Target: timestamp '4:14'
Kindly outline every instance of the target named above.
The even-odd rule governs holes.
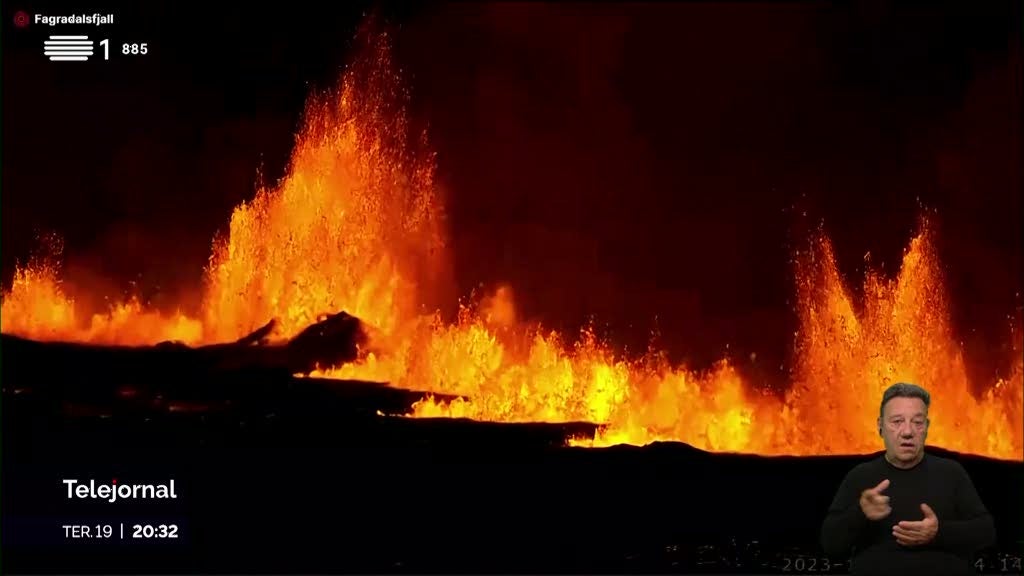
[[[146,55],[148,52],[148,43],[122,43],[120,46],[120,52],[124,55]],[[110,60],[110,39],[104,39],[98,44],[103,48],[104,56],[104,60]]]
[[[1000,554],[993,558],[989,559],[987,562],[985,558],[979,558],[974,562],[974,566],[979,573],[998,573],[1021,574],[1022,566],[1022,562],[1021,557],[1007,554]]]

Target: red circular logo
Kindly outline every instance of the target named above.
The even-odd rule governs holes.
[[[29,25],[30,17],[26,12],[22,11],[17,11],[14,16],[14,23],[16,27],[20,28],[24,28]]]

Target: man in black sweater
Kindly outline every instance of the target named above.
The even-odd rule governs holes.
[[[876,576],[921,574],[930,576],[971,574],[971,558],[974,552],[995,544],[994,521],[980,499],[965,469],[956,461],[924,452],[929,423],[928,412],[931,397],[925,389],[912,384],[897,383],[883,393],[878,428],[885,445],[885,454],[858,465],[846,475],[830,507],[822,528],[821,541],[826,554],[837,558],[852,555],[851,574]]]

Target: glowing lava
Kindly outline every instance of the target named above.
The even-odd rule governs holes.
[[[435,196],[433,156],[415,154],[410,144],[400,80],[392,71],[388,48],[381,44],[347,72],[337,95],[316,99],[308,106],[306,125],[298,137],[288,175],[276,190],[260,190],[253,201],[234,210],[227,238],[217,242],[210,262],[205,307],[207,338],[214,340],[235,339],[277,317],[281,323],[282,336],[289,336],[314,322],[319,314],[345,310],[386,333],[393,333],[401,323],[413,318],[417,308],[416,284],[429,276],[444,248],[441,230],[441,204]]]
[[[450,404],[427,399],[412,407],[412,417],[461,417],[498,421],[591,421],[605,424],[596,437],[572,440],[583,447],[675,439],[706,450],[799,455],[872,452],[881,446],[873,425],[882,388],[899,379],[920,383],[933,392],[931,442],[954,450],[1024,460],[1022,367],[1019,329],[1015,335],[1017,361],[1014,373],[973,387],[950,327],[939,268],[927,226],[912,240],[896,279],[868,273],[859,307],[842,281],[828,241],[822,237],[796,259],[800,329],[796,336],[793,386],[782,396],[756,390],[725,360],[705,371],[670,364],[657,349],[639,358],[622,358],[588,330],[573,339],[518,321],[510,287],[463,309],[454,323],[444,323],[438,315],[419,316],[420,299],[444,253],[443,210],[434,183],[434,162],[419,138],[410,138],[399,81],[391,66],[385,37],[379,37],[372,50],[345,74],[339,91],[311,102],[285,179],[234,210],[226,236],[216,240],[206,275],[202,321],[148,311],[132,299],[84,322],[62,289],[55,264],[40,260],[16,271],[13,286],[2,295],[2,331],[38,339],[150,345],[163,339],[199,343],[232,340],[277,317],[283,338],[297,332],[322,313],[346,310],[376,328],[372,347],[359,363],[314,372],[311,376],[381,380],[400,387],[464,396]]]
[[[874,423],[882,390],[896,381],[920,382],[932,392],[930,443],[947,448],[1009,459],[1024,459],[1021,407],[1024,403],[1020,349],[1015,371],[1004,379],[994,378],[976,398],[949,325],[942,283],[927,226],[911,242],[896,280],[887,280],[878,272],[869,272],[864,283],[862,308],[857,309],[839,274],[829,242],[823,237],[796,259],[801,330],[797,333],[795,381],[783,398],[753,389],[725,360],[706,372],[668,364],[656,349],[638,359],[620,359],[587,330],[574,342],[566,343],[560,335],[516,324],[509,290],[500,290],[476,311],[464,310],[457,324],[447,326],[436,323],[409,338],[383,360],[371,355],[367,362],[322,373],[328,377],[377,379],[401,386],[465,396],[448,404],[427,399],[414,405],[413,417],[458,417],[497,421],[585,421],[606,423],[595,438],[574,438],[575,445],[645,444],[655,441],[682,441],[702,449],[777,455],[805,455],[873,452],[880,447]]]
[[[865,424],[878,416],[878,400],[884,387],[899,380],[923,384],[932,394],[930,442],[959,450],[1010,458],[1024,458],[1020,409],[1024,399],[1020,370],[1006,378],[983,383],[985,391],[978,399],[971,391],[981,389],[968,379],[961,350],[951,329],[945,291],[928,224],[911,242],[896,278],[889,280],[877,272],[868,272],[863,287],[863,306],[857,310],[841,281],[829,242],[822,240],[818,250],[799,261],[798,287],[801,330],[797,336],[796,383],[788,396],[787,405],[793,409],[785,427],[795,435],[818,445],[813,451],[838,447],[862,452],[878,444],[874,430]],[[1021,349],[1015,349],[1019,362]]]
[[[137,298],[132,297],[113,305],[107,313],[90,315],[87,322],[77,314],[74,300],[64,292],[60,277],[60,260],[62,246],[58,239],[49,236],[43,240],[43,249],[26,266],[16,269],[11,288],[3,293],[0,315],[0,328],[3,332],[43,341],[74,341],[104,344],[139,345],[171,340],[194,344],[201,342],[203,327],[201,323],[182,314],[163,315],[159,312],[145,309]]]

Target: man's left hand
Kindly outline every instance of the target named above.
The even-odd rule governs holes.
[[[906,546],[919,546],[927,544],[935,538],[938,530],[938,520],[934,511],[926,504],[921,504],[921,508],[924,514],[924,519],[919,521],[902,521],[893,526],[893,535],[899,544]]]

